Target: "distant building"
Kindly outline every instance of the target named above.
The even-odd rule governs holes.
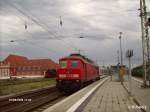
[[[112,73],[118,73],[119,67],[120,67],[122,66],[117,65],[111,65],[110,70],[111,68]],[[124,68],[126,72],[127,70],[125,69],[127,69],[126,65],[122,65],[123,69]]]
[[[45,76],[45,72],[49,69],[56,69],[60,66],[59,65],[50,59],[28,59],[27,57],[15,55],[9,55],[7,58],[0,62],[0,79],[15,77],[19,78],[26,77],[43,77]]]
[[[104,75],[108,74],[108,70],[106,66],[99,66],[99,70],[102,75]]]

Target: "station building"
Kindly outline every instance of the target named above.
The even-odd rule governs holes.
[[[31,78],[36,77],[43,77],[45,76],[45,72],[49,69],[56,69],[60,66],[58,64],[50,59],[28,59],[27,57],[15,55],[10,54],[7,58],[0,62],[0,79],[13,78],[13,77],[18,78],[22,78],[27,77]]]

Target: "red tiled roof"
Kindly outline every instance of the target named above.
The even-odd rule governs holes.
[[[25,57],[23,56],[13,55],[11,54],[3,61],[13,63],[13,62],[17,62],[21,61],[21,62],[29,60]]]
[[[42,66],[42,68],[48,68],[46,69],[51,68],[58,68],[59,66],[59,65],[50,59],[31,59],[33,60],[29,60],[29,62],[31,65],[35,65]]]
[[[15,67],[20,66],[37,66],[35,67],[39,66],[43,68],[44,69],[52,69],[60,67],[59,66],[59,65],[50,59],[33,59],[29,60],[29,59],[23,56],[13,55],[12,54],[8,56],[3,62],[7,62],[8,64],[8,62],[13,66],[17,66]]]

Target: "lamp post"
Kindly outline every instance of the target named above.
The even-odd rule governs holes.
[[[119,75],[121,83],[122,85],[123,83],[123,79],[124,81],[123,77],[124,73],[123,72],[123,60],[122,49],[122,45],[121,41],[122,37],[122,32],[119,32],[119,36],[120,44],[120,55],[121,61],[120,59],[121,64],[120,62],[119,73]]]
[[[119,51],[118,49],[117,51],[117,59],[118,65],[120,62]]]
[[[122,50],[122,44],[121,40],[122,36],[122,32],[119,32],[120,36],[119,34],[120,44],[120,53],[121,63],[121,67],[123,65],[123,61]]]

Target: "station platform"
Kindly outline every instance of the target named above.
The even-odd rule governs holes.
[[[89,101],[85,107],[81,109],[78,109],[78,111],[83,112],[141,112],[141,110],[137,108],[132,108],[133,106],[136,107],[136,103],[133,101],[132,97],[129,96],[129,95],[125,89],[121,84],[121,83],[113,79],[112,81],[108,81],[100,88],[95,92],[93,96]]]
[[[90,92],[91,94],[95,91],[92,92],[91,90],[93,90],[97,88],[102,86],[106,81],[110,80],[110,77],[106,77],[106,78],[101,79],[93,83],[77,92],[67,97],[67,98],[52,106],[43,111],[44,112],[65,112],[69,111],[67,112],[71,111],[72,112],[76,110],[80,105],[81,104],[84,102],[89,95]],[[72,110],[69,110],[70,109]]]
[[[132,96],[135,97],[135,98],[139,104],[139,105],[147,107],[146,108],[146,112],[150,112],[150,88],[143,88],[140,86],[144,83],[143,82],[141,79],[134,77],[132,77]],[[127,80],[125,83],[124,81],[124,84],[127,90],[130,91],[129,88],[129,84]]]
[[[113,78],[109,77],[105,78],[100,80],[101,81],[96,81],[96,82],[88,86],[76,93],[68,97],[64,100],[45,110],[44,112],[141,112],[141,109],[139,108],[132,108],[134,107],[138,106],[137,105],[133,99],[128,93],[118,80],[117,80],[115,76],[111,77]]]

